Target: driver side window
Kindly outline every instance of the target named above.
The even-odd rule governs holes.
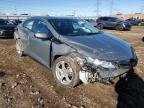
[[[49,32],[49,31],[45,23],[41,21],[39,21],[34,25],[33,30],[35,33],[44,33],[48,34]]]
[[[112,22],[116,22],[117,20],[114,18],[111,19]]]
[[[25,22],[23,26],[28,29],[31,30],[32,30],[34,24],[34,20],[29,20]]]

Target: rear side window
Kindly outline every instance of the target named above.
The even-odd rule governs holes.
[[[29,20],[25,22],[23,26],[28,29],[32,30],[34,24],[34,20]]]
[[[103,17],[100,17],[99,20],[103,20]]]
[[[115,18],[109,18],[108,21],[116,22],[118,20]]]
[[[103,17],[104,22],[105,21],[108,21],[109,18],[105,17]]]

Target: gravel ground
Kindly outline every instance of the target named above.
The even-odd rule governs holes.
[[[118,36],[123,39],[126,40],[132,44],[136,50],[137,55],[139,60],[138,66],[133,70],[125,77],[117,80],[114,84],[110,86],[99,83],[91,84],[86,85],[82,84],[72,89],[68,89],[60,87],[54,80],[50,70],[45,68],[30,58],[28,57],[20,57],[16,54],[15,49],[15,41],[12,39],[0,39],[0,108],[144,108],[144,44],[141,40],[144,35],[144,27],[133,27],[131,31],[126,31],[104,30],[104,31]]]

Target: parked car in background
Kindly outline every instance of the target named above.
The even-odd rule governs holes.
[[[126,21],[127,21],[133,25],[138,25],[140,23],[138,21],[131,18],[130,19],[126,19]]]
[[[140,26],[144,26],[144,19],[142,19],[140,25]]]
[[[11,21],[14,25],[18,25],[18,24],[22,23],[22,21],[18,19],[17,20],[13,20]]]
[[[92,19],[83,19],[88,22],[95,27],[97,27],[97,23],[96,20]]]
[[[127,21],[125,21],[125,20],[114,17],[99,17],[97,20],[97,27],[98,29],[109,28],[118,30],[122,31],[123,30],[130,30],[132,26],[132,24]]]
[[[108,83],[110,83],[110,79],[120,76],[127,73],[130,69],[137,65],[137,57],[135,52],[133,48],[129,43],[114,36],[100,31],[95,28],[88,23],[84,21],[78,19],[65,17],[33,17],[28,19],[21,24],[17,26],[15,33],[16,47],[17,52],[20,56],[27,55],[31,57],[48,68],[51,68],[55,79],[60,85],[67,87],[73,87],[80,83],[81,80],[84,83],[90,83],[98,81]]]
[[[126,21],[127,21],[133,25],[137,26],[141,26],[144,21],[141,19],[129,18],[131,19],[126,19]]]
[[[14,35],[14,30],[16,26],[17,25],[12,24],[6,20],[2,19],[0,19],[0,37],[4,37],[2,38],[6,37],[4,38],[9,37],[13,37],[14,36],[13,33]]]

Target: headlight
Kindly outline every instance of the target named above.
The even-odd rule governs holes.
[[[116,68],[111,62],[103,61],[96,59],[94,59],[90,57],[88,57],[87,60],[87,62],[92,63],[97,66],[102,66],[104,68],[109,68],[113,69]]]
[[[135,50],[131,45],[132,54],[133,53],[135,57],[136,55],[136,54]]]
[[[85,59],[84,59],[80,57],[77,57],[75,58],[77,63],[82,66],[85,62]]]
[[[136,65],[138,61],[138,60],[135,49],[131,46],[131,50],[133,55],[133,60],[134,58]]]
[[[0,34],[1,36],[4,32],[4,30],[0,30]]]
[[[123,27],[125,27],[125,24],[123,22]]]

